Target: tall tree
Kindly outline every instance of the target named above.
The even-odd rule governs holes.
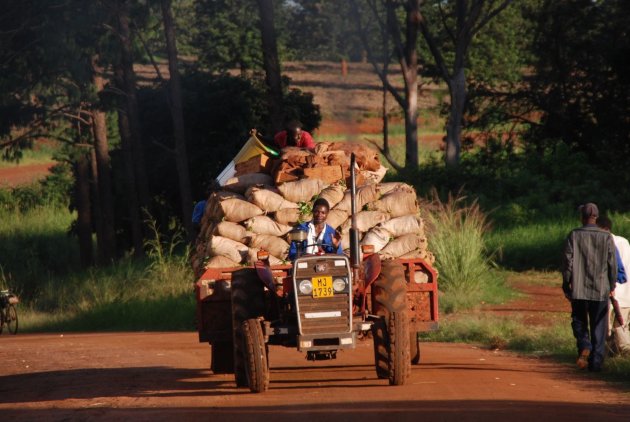
[[[284,117],[283,108],[283,96],[280,64],[278,56],[278,52],[274,20],[273,0],[257,0],[260,17],[260,28],[262,41],[263,59],[266,78],[265,79],[268,89],[268,101],[270,109],[271,131],[273,134],[282,129]]]
[[[223,72],[236,68],[240,70],[242,76],[247,76],[248,72],[260,68],[262,64],[261,45],[261,37],[258,14],[252,14],[251,10],[257,7],[255,0],[196,0],[195,8],[196,24],[198,31],[194,38],[195,42],[199,49],[199,59],[202,65],[209,70]]]
[[[173,122],[175,143],[175,154],[179,183],[179,189],[181,197],[181,207],[183,215],[183,221],[189,240],[193,240],[194,234],[190,217],[192,214],[192,199],[185,132],[182,99],[182,93],[181,82],[178,67],[177,48],[176,44],[175,31],[170,0],[161,0],[161,4],[169,63],[169,69],[170,77],[168,85],[170,95],[169,105]]]
[[[94,156],[96,173],[94,174],[97,189],[99,218],[97,218],[97,240],[99,260],[103,263],[109,263],[116,257],[116,244],[114,222],[114,201],[112,187],[111,167],[106,119],[106,114],[97,103],[92,110],[92,126],[94,142]],[[104,70],[100,62],[100,57],[97,53],[91,57],[92,80],[97,94],[102,93],[105,85],[103,74]]]
[[[403,110],[405,126],[405,160],[404,167],[413,169],[418,166],[418,66],[418,44],[420,15],[419,10],[421,0],[406,0],[402,2],[391,0],[366,0],[366,7],[360,8],[356,0],[352,0],[355,18],[363,44],[367,52],[368,58],[383,84],[392,95]],[[376,21],[382,30],[388,34],[402,73],[404,86],[402,92],[394,86],[390,80],[386,71],[386,67],[379,63],[377,56],[374,51],[376,47],[370,43],[369,32],[363,20],[367,18],[360,12],[367,8],[372,19]],[[399,169],[403,167],[388,156],[391,164]],[[397,14],[400,9],[404,10],[402,14]],[[404,19],[404,23],[400,23],[401,19]]]
[[[465,0],[441,1],[436,0],[424,3],[424,8],[430,8],[437,9],[439,13],[432,16],[443,25],[442,33],[447,34],[449,39],[448,46],[453,49],[454,54],[450,66],[445,57],[444,50],[446,45],[438,43],[425,13],[419,16],[419,21],[423,37],[427,44],[435,61],[439,73],[448,86],[450,99],[450,110],[446,127],[446,154],[445,158],[447,166],[454,167],[459,165],[461,150],[461,140],[462,126],[467,94],[466,83],[466,66],[468,52],[475,35],[512,2],[512,0]]]

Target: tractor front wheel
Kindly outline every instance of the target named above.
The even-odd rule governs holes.
[[[411,363],[415,365],[419,364],[421,355],[420,350],[420,343],[417,332],[412,330],[409,336],[410,345],[410,349]]]
[[[245,359],[245,365],[248,384],[251,392],[258,393],[266,391],[269,385],[269,372],[267,352],[267,348],[264,340],[264,336],[260,321],[259,319],[249,319],[242,323]]]

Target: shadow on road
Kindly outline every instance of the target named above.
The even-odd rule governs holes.
[[[194,420],[229,421],[258,420],[267,417],[273,417],[274,422],[293,421],[360,421],[364,422],[379,421],[419,421],[423,420],[456,421],[508,421],[512,422],[536,420],[541,421],[590,420],[627,421],[630,416],[630,411],[627,406],[602,404],[584,404],[553,402],[511,401],[472,401],[450,400],[439,401],[433,398],[426,401],[382,401],[370,402],[364,401],[351,406],[346,403],[329,403],[306,405],[288,405],[217,407],[198,408],[188,407],[135,408],[131,409],[104,407],[80,409],[2,410],[3,417],[7,420],[130,420],[137,421],[152,420]]]
[[[126,396],[137,397],[202,395],[207,396],[226,394],[226,389],[231,389],[230,394],[247,393],[247,389],[235,389],[232,376],[211,376],[211,372],[203,370],[160,367],[133,367],[125,368],[79,369],[75,370],[53,371],[4,376],[0,378],[0,403],[20,403],[74,399],[89,399],[99,397],[113,397]]]

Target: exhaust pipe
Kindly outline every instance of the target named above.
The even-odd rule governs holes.
[[[356,213],[357,215],[356,204],[356,175],[355,168],[356,158],[354,153],[352,153],[350,162],[351,188],[351,226],[349,234],[350,234],[350,258],[352,269],[358,271],[360,264],[359,233],[357,228]]]

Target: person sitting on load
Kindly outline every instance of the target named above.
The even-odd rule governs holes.
[[[292,120],[287,123],[285,130],[277,133],[274,137],[274,142],[277,147],[282,148],[289,146],[311,149],[315,149],[315,143],[310,133],[302,129],[302,123],[297,120]]]
[[[330,208],[328,201],[323,198],[319,198],[314,202],[313,209],[313,221],[303,223],[297,226],[296,229],[307,233],[306,239],[301,242],[292,242],[289,251],[289,260],[295,260],[298,256],[298,249],[301,254],[334,253],[339,254],[343,254],[343,249],[341,243],[341,236],[335,229],[326,223],[326,219],[328,215]]]

